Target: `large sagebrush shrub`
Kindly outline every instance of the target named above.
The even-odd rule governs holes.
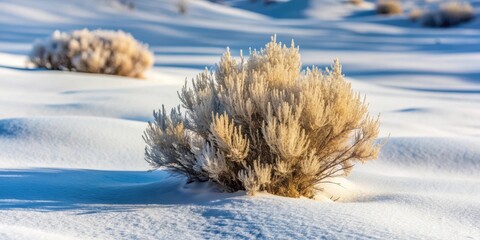
[[[36,42],[30,55],[30,61],[39,67],[56,70],[63,70],[83,72],[109,74],[140,78],[143,77],[144,72],[152,66],[153,62],[153,55],[146,46],[136,41],[130,34],[120,31],[98,30],[91,31],[84,29],[68,33],[55,31],[50,38]]]
[[[424,12],[418,19],[421,24],[428,27],[449,27],[457,25],[472,20],[474,17],[474,10],[472,6],[468,3],[460,3],[455,1],[453,2],[449,2],[441,5],[438,9]]]
[[[192,87],[184,86],[178,95],[187,114],[182,114],[179,106],[168,113],[163,109],[154,113],[154,122],[150,122],[143,137],[147,144],[145,155],[148,162],[155,168],[162,168],[188,176],[189,181],[213,181],[228,191],[246,190],[250,194],[260,191],[291,197],[313,197],[319,184],[327,182],[332,177],[348,174],[356,161],[362,162],[376,158],[379,148],[374,142],[379,130],[378,118],[369,117],[365,100],[351,89],[351,85],[344,79],[340,63],[336,60],[332,68],[324,72],[314,67],[301,72],[300,50],[292,44],[289,48],[273,39],[263,50],[251,52],[249,59],[242,57],[238,60],[233,58],[228,49],[213,72],[205,71],[194,78]]]
[[[376,10],[377,14],[386,15],[392,15],[399,14],[403,13],[403,8],[401,4],[398,0],[379,0],[376,5]]]

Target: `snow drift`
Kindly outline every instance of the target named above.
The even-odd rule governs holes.
[[[480,129],[478,124],[480,95],[479,79],[480,19],[448,29],[429,29],[410,22],[406,16],[380,17],[375,15],[373,1],[366,1],[361,7],[347,6],[336,0],[301,1],[293,10],[300,9],[301,17],[294,19],[272,18],[276,13],[266,15],[203,1],[191,1],[186,15],[179,18],[176,0],[137,1],[133,11],[118,6],[109,1],[79,0],[63,1],[5,0],[0,2],[0,224],[0,239],[179,239],[269,238],[442,239],[474,239],[479,236],[480,198],[479,160],[478,156]],[[368,94],[371,112],[382,114],[381,137],[390,137],[377,161],[357,165],[348,180],[340,179],[341,185],[326,189],[320,200],[283,198],[262,193],[252,199],[243,192],[224,194],[206,184],[185,184],[187,179],[168,175],[163,170],[148,172],[144,162],[141,134],[151,116],[151,110],[165,102],[168,109],[179,104],[176,93],[184,82],[206,66],[212,66],[226,45],[234,49],[246,49],[252,43],[258,49],[272,33],[277,33],[280,40],[287,41],[294,37],[299,44],[305,65],[329,66],[331,59],[340,58],[355,91]],[[56,29],[71,31],[84,28],[123,29],[148,44],[155,53],[155,66],[148,74],[149,81],[134,81],[116,76],[30,69],[24,65],[34,39],[46,36]],[[333,2],[321,11],[312,11]],[[473,7],[478,8],[478,1],[471,1]],[[303,7],[304,2],[311,3],[313,7]]]

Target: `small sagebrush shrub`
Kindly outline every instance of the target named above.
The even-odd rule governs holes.
[[[278,0],[263,0],[264,5],[268,5],[273,4],[278,2]],[[251,3],[253,3],[257,2],[257,0],[250,0]]]
[[[363,162],[377,157],[379,147],[374,143],[379,131],[378,118],[369,117],[366,104],[360,94],[353,92],[351,85],[344,79],[340,63],[336,60],[332,68],[324,72],[315,67],[301,72],[299,49],[292,44],[289,48],[277,42],[274,36],[265,49],[251,52],[249,58],[233,59],[228,49],[213,72],[205,71],[196,77],[191,88],[185,85],[178,95],[187,114],[182,114],[179,106],[168,113],[163,109],[154,113],[154,122],[150,122],[143,138],[147,144],[145,155],[148,162],[155,168],[162,168],[188,176],[189,181],[213,181],[228,191],[246,190],[250,195],[260,190],[287,197],[313,197],[319,184],[327,182],[332,177],[348,174],[356,161]]]
[[[399,14],[403,13],[403,9],[401,3],[397,0],[379,0],[377,3],[376,7],[376,11],[378,14],[387,15],[392,15]]]
[[[360,5],[365,1],[363,0],[348,0],[348,3],[355,5]]]
[[[187,12],[187,3],[186,1],[188,0],[179,0],[177,4],[178,10],[181,15],[185,15]]]
[[[412,21],[416,21],[422,17],[423,13],[423,11],[421,9],[415,8],[411,10],[409,14],[409,19]]]
[[[146,46],[136,41],[130,34],[120,31],[97,30],[91,31],[86,29],[74,31],[69,33],[55,31],[50,38],[36,42],[30,55],[30,61],[39,67],[56,70],[63,70],[83,72],[109,74],[140,78],[143,77],[144,72],[152,66],[153,62],[153,55]]]
[[[122,5],[127,7],[128,9],[133,10],[135,9],[135,0],[118,0],[118,3]]]
[[[430,27],[449,27],[457,25],[472,20],[474,17],[474,9],[469,3],[449,2],[441,5],[439,9],[429,11],[423,14],[419,19],[420,23],[425,26]]]

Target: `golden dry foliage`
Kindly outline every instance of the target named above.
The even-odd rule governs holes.
[[[429,27],[450,27],[454,26],[470,21],[475,17],[474,9],[468,2],[462,3],[456,1],[452,1],[440,5],[439,9],[427,11],[424,13],[418,19],[422,25]]]
[[[360,5],[364,3],[364,0],[348,0],[348,3],[355,5]]]
[[[378,14],[387,15],[403,14],[403,8],[401,4],[398,0],[378,0],[376,7],[376,10]]]
[[[149,124],[144,136],[146,143],[146,159],[154,168],[162,168],[187,175],[190,181],[212,181],[217,183],[229,192],[245,190],[250,194],[260,191],[266,191],[273,194],[291,197],[313,197],[319,185],[332,177],[348,174],[356,161],[363,162],[377,157],[380,147],[374,143],[379,131],[378,118],[369,117],[366,104],[360,94],[353,92],[351,85],[344,79],[340,63],[336,60],[332,69],[322,71],[315,67],[301,72],[301,63],[299,49],[292,43],[291,47],[284,46],[273,37],[271,42],[267,44],[265,49],[253,51],[247,60],[242,56],[239,60],[233,59],[228,49],[213,72],[205,71],[196,77],[191,88],[184,86],[179,95],[187,114],[181,115],[179,106],[168,114],[164,109],[154,113],[155,121]]]
[[[416,21],[421,18],[423,14],[424,14],[422,10],[418,8],[413,8],[412,10],[411,8],[409,15],[409,19],[412,21]]]
[[[94,73],[99,73],[141,78],[146,70],[150,68],[153,64],[153,55],[146,46],[136,41],[130,34],[120,31],[98,30],[91,31],[84,29],[68,33],[56,31],[52,34],[51,38],[36,42],[30,55],[31,62],[40,67],[56,70],[63,70]]]

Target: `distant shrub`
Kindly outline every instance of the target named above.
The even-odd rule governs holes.
[[[403,9],[401,4],[399,1],[395,0],[379,0],[377,3],[376,7],[376,11],[378,14],[387,15],[392,15],[399,14],[403,13]]]
[[[119,3],[122,5],[126,6],[128,9],[133,10],[135,9],[135,0],[118,0],[118,4]]]
[[[348,0],[348,3],[355,5],[360,5],[365,1],[363,0]]]
[[[177,5],[179,13],[182,15],[185,15],[187,12],[187,3],[186,1],[188,0],[179,0]]]
[[[358,93],[353,92],[350,84],[344,79],[340,63],[336,60],[332,70],[322,71],[315,67],[301,72],[299,49],[292,44],[289,48],[273,39],[263,50],[251,52],[249,59],[243,57],[239,60],[232,58],[229,49],[223,56],[215,71],[206,71],[198,75],[193,81],[193,87],[189,88],[186,84],[179,94],[182,105],[186,110],[186,115],[181,114],[180,107],[171,110],[169,114],[163,109],[154,113],[155,121],[150,123],[144,135],[147,145],[145,155],[148,162],[155,168],[161,168],[188,176],[189,181],[213,181],[229,192],[245,190],[251,195],[260,190],[281,196],[296,197],[302,196],[313,197],[319,184],[328,182],[331,177],[347,175],[357,160],[363,162],[377,157],[380,148],[374,143],[379,131],[378,118],[369,117],[366,103]]]
[[[51,38],[41,41],[36,42],[30,55],[31,62],[40,67],[56,70],[63,70],[83,72],[109,74],[140,78],[143,77],[143,73],[153,65],[153,57],[152,53],[148,51],[147,47],[136,41],[130,34],[119,31],[98,30],[92,31],[85,29],[75,31],[71,33],[67,33],[56,31],[52,34]]]
[[[415,8],[411,10],[409,14],[409,19],[412,21],[416,21],[422,17],[423,13],[423,11],[417,8]]]
[[[441,5],[439,9],[426,12],[419,18],[420,23],[425,26],[432,27],[449,27],[457,25],[472,20],[474,17],[474,10],[469,3],[449,2]]]
[[[263,2],[266,6],[267,5],[273,4],[278,2],[278,0],[263,0]],[[250,0],[250,2],[254,3],[258,1],[256,0]]]

